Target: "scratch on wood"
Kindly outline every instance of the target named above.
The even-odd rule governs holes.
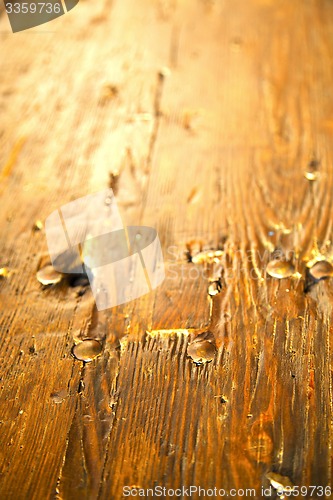
[[[178,64],[179,45],[180,39],[180,29],[178,25],[174,24],[172,28],[171,38],[170,49],[169,62],[170,60],[170,67],[176,68]]]
[[[12,149],[9,156],[7,163],[4,166],[0,174],[0,182],[4,181],[11,173],[12,170],[22,149],[24,144],[26,140],[26,137],[21,137],[15,144]]]
[[[151,163],[154,146],[156,141],[160,122],[161,112],[161,103],[162,97],[165,78],[168,73],[168,69],[162,68],[157,74],[157,81],[155,93],[154,106],[154,115],[155,117],[153,129],[151,136],[146,165],[146,170],[150,170]]]

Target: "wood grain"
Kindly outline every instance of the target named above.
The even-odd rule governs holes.
[[[0,136],[1,250],[0,267],[8,268],[10,275],[0,279],[1,315],[0,498],[49,498],[122,498],[124,486],[177,488],[195,485],[205,488],[254,488],[261,499],[261,487],[269,487],[267,472],[279,473],[298,485],[332,485],[332,280],[309,281],[307,267],[318,258],[333,259],[332,211],[333,55],[333,4],[327,0],[250,0],[174,0],[101,0],[98,4],[82,0],[74,10],[46,25],[13,35],[4,12],[0,18],[1,68],[0,91]],[[66,202],[107,187],[111,180],[125,224],[156,227],[165,253],[166,280],[157,290],[130,303],[98,313],[90,290],[72,286],[69,279],[45,289],[36,281],[36,272],[48,259],[45,231],[36,231],[33,225]],[[219,351],[212,362],[197,367],[187,355],[188,345],[203,332],[211,331]],[[192,261],[198,251],[222,250],[221,292],[212,298],[207,294],[211,265]],[[103,343],[103,355],[85,366],[71,357],[73,343],[83,338],[97,338]],[[266,264],[279,253],[292,261],[296,276],[279,280],[266,274]],[[315,181],[308,180],[306,174],[315,169]]]

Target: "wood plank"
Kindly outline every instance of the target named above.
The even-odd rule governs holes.
[[[11,274],[0,282],[1,305],[1,402],[0,492],[3,498],[121,498],[124,485],[145,488],[199,485],[204,488],[254,488],[259,499],[261,488],[270,486],[266,474],[272,471],[287,477],[296,485],[331,485],[332,354],[331,327],[333,293],[331,279],[310,284],[305,266],[317,258],[332,258],[332,46],[332,4],[327,1],[252,0],[248,3],[181,0],[174,2],[143,0],[139,5],[131,0],[104,2],[95,6],[83,1],[69,13],[43,27],[12,35],[5,15],[0,21],[2,51],[0,88],[2,119],[0,126],[1,190],[1,267],[8,267]],[[48,257],[44,231],[33,231],[34,222],[70,200],[104,188],[110,183],[110,172],[122,216],[128,225],[149,224],[157,229],[163,246],[167,277],[161,288],[131,303],[98,313],[89,289],[83,295],[67,281],[43,290],[34,275]],[[222,249],[222,291],[211,298],[207,293],[210,265],[188,262],[188,248],[191,252]],[[188,356],[187,348],[202,331],[211,331],[219,351],[212,362],[197,367]],[[71,357],[71,348],[76,340],[93,337],[103,342],[103,355],[85,366]],[[279,280],[268,275],[264,270],[277,251],[291,259],[299,275]],[[310,162],[316,170],[313,182],[306,177]]]

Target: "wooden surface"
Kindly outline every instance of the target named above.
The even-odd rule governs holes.
[[[330,485],[332,464],[332,280],[324,280],[307,287],[305,265],[320,256],[333,257],[332,221],[333,85],[333,4],[328,0],[145,0],[83,1],[68,14],[38,28],[12,35],[5,13],[0,18],[0,144],[1,240],[0,267],[7,267],[11,274],[0,281],[1,315],[0,498],[120,499],[124,486],[176,488],[195,484],[204,488],[255,488],[260,499],[260,488],[270,486],[266,474],[272,471],[287,476],[296,485]],[[97,314],[89,288],[82,296],[68,281],[45,289],[36,281],[36,271],[48,260],[45,232],[32,230],[35,223],[69,200],[106,188],[119,171],[115,194],[126,225],[150,225],[157,228],[164,251],[167,279],[156,291],[125,305]],[[207,265],[188,261],[200,249],[222,249],[222,291],[212,299],[207,294]],[[212,331],[219,351],[212,362],[197,367],[187,355],[187,347],[199,333]],[[85,366],[70,355],[75,341],[87,337],[103,341],[103,355]],[[297,277],[275,280],[264,271],[275,250],[288,256],[296,267]],[[315,181],[309,181],[304,175],[311,160],[319,170]]]

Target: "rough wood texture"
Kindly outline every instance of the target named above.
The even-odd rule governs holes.
[[[289,477],[296,485],[330,485],[332,457],[332,281],[309,283],[305,266],[318,256],[333,257],[332,213],[333,49],[333,3],[327,0],[250,0],[145,0],[83,1],[70,13],[42,27],[12,35],[4,13],[0,19],[1,61],[0,97],[1,265],[12,273],[1,279],[1,397],[0,498],[119,499],[124,485],[177,487],[193,485],[223,488],[255,488],[260,499],[260,487],[270,485],[264,474],[272,471]],[[33,231],[33,224],[70,200],[106,187],[118,171],[117,198],[125,223],[152,225],[158,230],[165,255],[167,278],[159,290],[125,305],[97,314],[90,291],[81,296],[67,281],[44,290],[36,280],[36,271],[48,257],[44,231]],[[207,293],[207,265],[188,262],[186,250],[194,254],[200,243],[204,249],[223,249],[222,291],[211,299]],[[198,367],[187,357],[187,347],[196,335],[210,329],[219,349],[214,361]],[[99,338],[103,343],[103,355],[84,367],[70,355],[75,338]],[[266,275],[265,268],[277,249],[293,261],[299,275],[279,280]],[[313,182],[305,177],[310,161],[318,171]]]

